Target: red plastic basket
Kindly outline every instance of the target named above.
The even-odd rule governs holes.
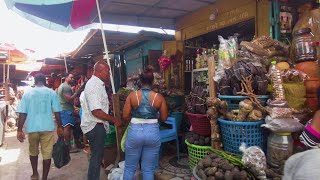
[[[209,136],[211,133],[211,129],[210,120],[208,119],[206,114],[195,114],[187,112],[186,111],[186,115],[189,117],[192,127],[193,131],[198,134],[201,135],[205,136]]]

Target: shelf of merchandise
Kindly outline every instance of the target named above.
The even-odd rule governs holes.
[[[199,47],[189,46],[185,46],[185,48],[194,49],[203,49],[203,47]]]
[[[203,72],[208,71],[208,67],[205,68],[195,69],[192,70],[191,79],[191,86],[193,89],[194,79],[194,73],[201,72]],[[208,85],[209,85],[209,82],[205,83]]]
[[[194,69],[191,71],[194,72],[207,71],[208,71],[208,70],[207,66],[206,68]]]

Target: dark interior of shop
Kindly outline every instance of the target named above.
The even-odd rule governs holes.
[[[220,35],[225,38],[229,38],[228,37],[236,34],[238,37],[238,42],[245,41],[251,41],[253,38],[255,34],[255,19],[250,19],[250,20],[243,22],[212,32],[206,34],[198,37],[193,38],[189,40],[185,41],[185,60],[189,59],[194,61],[196,57],[197,53],[197,50],[200,49],[200,54],[204,49],[202,48],[211,48],[218,49],[219,42],[218,37]],[[185,71],[185,90],[187,94],[190,92],[191,88],[191,76],[192,76],[190,71]]]

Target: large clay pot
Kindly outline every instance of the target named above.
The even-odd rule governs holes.
[[[318,110],[319,109],[319,105],[318,98],[316,97],[314,98],[307,98],[306,101],[306,106],[312,110],[314,112]]]
[[[314,61],[305,61],[307,62],[302,62],[295,65],[295,69],[296,69],[305,73],[311,78],[314,78],[319,77],[319,65]]]
[[[315,93],[316,97],[320,86],[320,83],[318,78],[310,78],[305,81],[305,85],[306,89],[307,97],[310,97],[311,93],[313,96]]]

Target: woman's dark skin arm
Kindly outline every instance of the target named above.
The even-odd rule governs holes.
[[[168,114],[167,105],[165,99],[162,95],[158,94],[157,98],[159,98],[160,104],[159,112],[160,114],[159,120],[162,122],[165,122],[167,120]]]
[[[132,94],[134,95],[136,95],[132,93],[134,92],[130,93],[126,100],[123,110],[123,117],[122,117],[124,121],[130,121],[131,119],[131,115],[132,109],[131,100]]]

